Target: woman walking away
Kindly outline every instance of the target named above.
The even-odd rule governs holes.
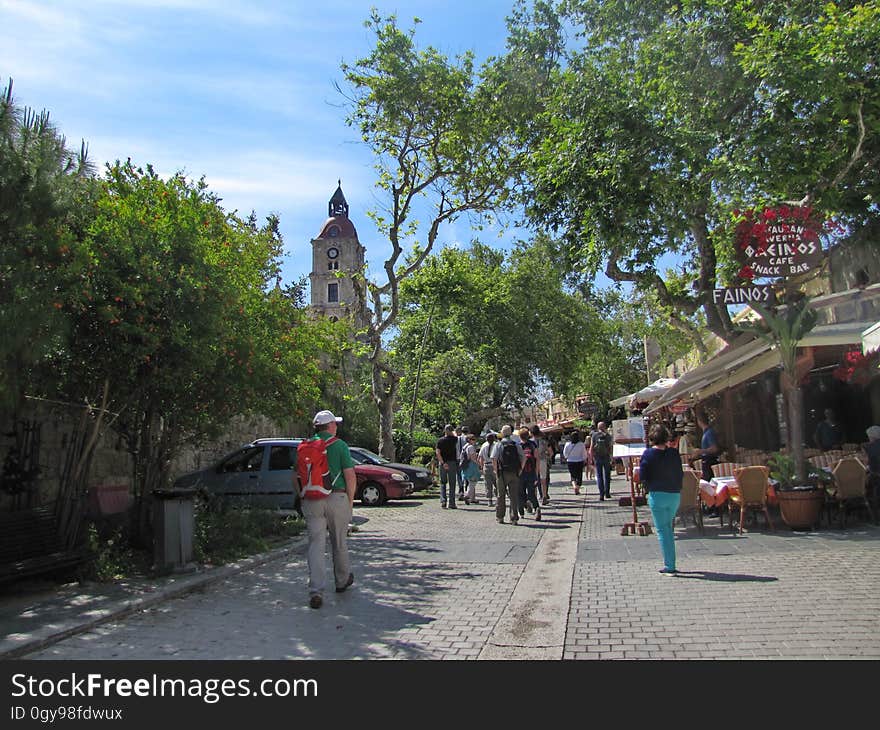
[[[571,435],[571,439],[565,446],[563,452],[563,456],[567,464],[571,478],[572,486],[576,495],[580,493],[580,489],[582,485],[584,467],[587,457],[587,451],[585,445],[581,439],[581,435],[579,431],[574,431]]]
[[[537,467],[540,491],[541,491],[540,497],[542,506],[549,505],[549,480],[550,458],[552,452],[552,448],[549,441],[543,434],[539,426],[534,424],[531,429],[532,438],[536,442],[538,447],[537,458]]]
[[[672,575],[677,574],[674,538],[674,519],[679,507],[683,476],[683,470],[680,456],[677,450],[667,447],[670,436],[666,427],[657,423],[649,431],[649,447],[644,452],[640,461],[640,480],[648,494],[648,503],[650,507],[665,566],[659,572],[664,575]]]
[[[462,457],[460,463],[461,470],[464,478],[465,488],[465,496],[463,497],[465,504],[477,504],[476,493],[476,486],[480,476],[480,469],[478,463],[478,452],[476,448],[476,434],[469,433],[466,437],[466,442],[462,452]]]
[[[585,477],[588,482],[593,480],[596,478],[594,460],[588,446],[588,451],[585,466]],[[589,426],[588,434],[585,440],[585,444],[591,444],[593,435],[597,432],[592,423]]]
[[[493,506],[493,500],[496,491],[497,477],[495,470],[493,458],[493,452],[496,442],[496,434],[490,431],[486,436],[486,441],[479,450],[478,457],[478,463],[481,469],[486,489],[486,496],[489,506]]]

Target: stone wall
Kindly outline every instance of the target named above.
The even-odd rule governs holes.
[[[39,472],[36,489],[30,500],[23,495],[17,499],[0,490],[0,512],[23,507],[50,503],[56,499],[67,454],[82,411],[81,407],[43,401],[30,400],[24,419],[39,423]],[[202,468],[213,463],[226,454],[259,437],[308,435],[311,431],[306,424],[289,423],[283,426],[266,417],[233,418],[221,438],[195,446],[186,447],[172,464],[171,478]],[[132,464],[123,439],[107,428],[98,441],[92,461],[88,483],[90,487],[113,484],[131,485]],[[3,423],[0,432],[0,464],[14,445],[13,423]]]

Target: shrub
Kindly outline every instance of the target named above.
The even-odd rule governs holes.
[[[422,430],[415,430],[413,434],[413,448],[416,449],[420,447],[428,447],[433,449],[437,441],[437,437],[428,431]]]
[[[303,529],[304,521],[297,517],[279,515],[275,510],[252,507],[238,507],[225,504],[218,500],[201,497],[195,503],[194,550],[196,560],[206,563],[220,564],[265,551],[282,541],[297,535]]]
[[[416,448],[413,454],[413,463],[424,465],[428,465],[435,455],[435,449],[427,446],[421,446]]]
[[[124,529],[119,528],[104,537],[100,534],[95,524],[91,523],[88,528],[87,539],[88,557],[81,572],[81,578],[103,582],[108,582],[149,573],[151,558],[149,551],[137,550],[132,546]]]
[[[394,429],[392,435],[395,451],[395,457],[398,462],[403,463],[407,463],[412,459],[413,453],[413,441],[409,436],[408,432],[400,429]]]

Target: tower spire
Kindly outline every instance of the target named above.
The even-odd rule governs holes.
[[[349,207],[341,188],[341,179],[339,179],[337,188],[329,202],[328,209],[328,217],[348,217]]]

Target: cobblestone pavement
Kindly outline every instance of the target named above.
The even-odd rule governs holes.
[[[457,659],[490,658],[631,658],[880,657],[880,529],[860,522],[844,531],[826,530],[801,536],[783,526],[774,533],[761,526],[737,537],[710,519],[702,537],[693,526],[676,528],[680,576],[666,577],[656,573],[661,564],[656,537],[620,536],[620,528],[633,514],[613,501],[598,502],[594,485],[576,498],[563,484],[567,476],[557,467],[551,489],[552,503],[540,523],[526,517],[518,527],[496,524],[493,509],[484,503],[442,511],[436,498],[415,498],[376,509],[354,509],[359,531],[349,539],[356,581],[348,593],[327,595],[321,611],[307,608],[305,554],[300,550],[180,597],[82,633],[26,656],[30,659],[175,659],[344,658]],[[614,477],[613,488],[618,496],[628,489],[623,477]],[[651,520],[646,507],[639,519]]]

